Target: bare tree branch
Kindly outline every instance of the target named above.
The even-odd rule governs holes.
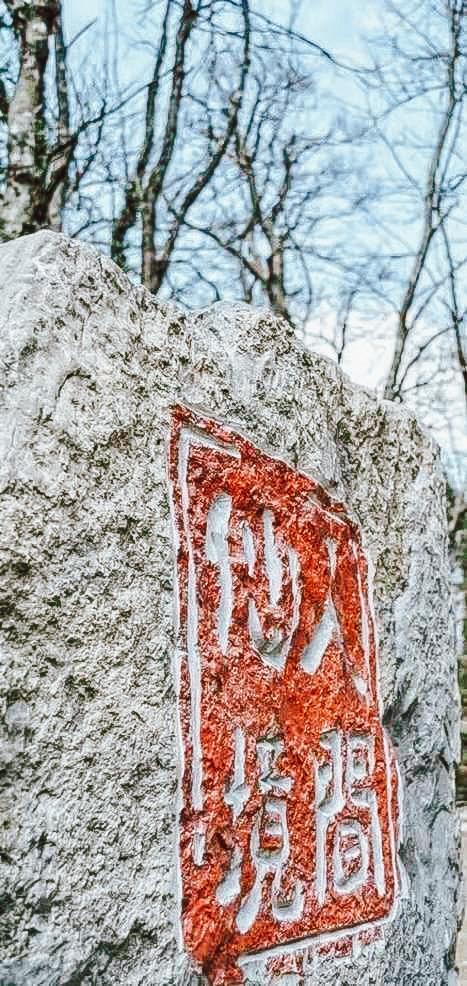
[[[458,93],[456,73],[461,51],[459,43],[461,31],[461,12],[456,2],[452,2],[450,9],[450,26],[451,44],[446,73],[447,102],[441,121],[428,172],[425,195],[425,205],[421,236],[400,308],[398,326],[394,353],[385,388],[385,397],[392,398],[399,396],[398,376],[410,331],[409,317],[421,276],[425,269],[427,258],[433,238],[441,226],[442,188],[440,181],[440,173],[443,167],[443,157],[453,122],[458,101],[463,98],[464,92]]]

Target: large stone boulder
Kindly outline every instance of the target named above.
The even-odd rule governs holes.
[[[459,890],[458,822],[455,815],[453,769],[458,752],[458,702],[446,535],[444,483],[437,450],[408,412],[352,384],[331,362],[305,351],[285,324],[264,310],[221,304],[191,315],[158,303],[105,258],[78,243],[45,231],[0,247],[1,493],[2,694],[5,726],[2,879],[4,900],[0,981],[7,986],[156,986],[233,983],[337,986],[453,986]]]

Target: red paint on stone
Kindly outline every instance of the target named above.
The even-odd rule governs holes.
[[[376,926],[375,927],[366,929],[360,932],[359,937],[360,946],[365,947],[372,944],[377,941],[381,940],[383,936],[381,927]]]
[[[357,527],[317,483],[261,451],[232,430],[180,408],[174,410],[170,452],[170,476],[178,544],[177,557],[179,624],[179,699],[183,760],[179,846],[182,887],[181,916],[185,947],[212,984],[241,983],[247,957],[279,958],[282,946],[303,948],[307,939],[321,947],[336,931],[345,934],[389,917],[397,891],[397,776],[394,757],[382,727],[378,697],[375,633],[366,561]]]
[[[270,977],[278,977],[287,974],[303,974],[303,956],[286,955],[268,960],[267,968],[267,972]],[[300,983],[302,980],[300,976]]]

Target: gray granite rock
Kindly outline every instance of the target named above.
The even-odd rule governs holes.
[[[407,879],[395,920],[384,929],[384,940],[350,958],[323,957],[304,975],[307,986],[453,986],[459,883],[459,829],[454,806],[453,766],[458,753],[458,702],[445,523],[444,484],[437,449],[407,412],[355,386],[331,363],[303,349],[284,324],[265,311],[242,305],[218,305],[190,316],[156,301],[107,260],[79,243],[45,231],[0,247],[1,486],[1,567],[3,748],[1,983],[5,986],[147,986],[204,983],[177,944],[176,820],[178,772],[176,695],[174,686],[173,541],[166,471],[166,445],[171,405],[177,401],[229,425],[261,449],[318,480],[356,518],[375,569],[375,608],[380,641],[380,684],[385,724],[397,751],[404,792],[404,828],[400,853]],[[302,981],[292,973],[270,980],[284,985]],[[267,983],[267,974],[259,969],[248,981]]]

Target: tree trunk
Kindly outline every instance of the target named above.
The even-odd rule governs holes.
[[[56,231],[60,231],[62,227],[62,216],[69,184],[69,176],[70,162],[74,147],[70,129],[70,107],[68,90],[67,51],[63,30],[62,10],[57,10],[55,37],[55,77],[58,111],[57,141],[53,152],[50,184],[47,207],[48,225]]]
[[[2,206],[1,235],[5,240],[36,230],[47,223],[47,209],[45,205],[44,180],[47,164],[47,150],[44,93],[44,82],[49,52],[49,38],[55,28],[59,9],[57,0],[29,2],[22,0],[5,0],[12,19],[15,35],[18,42],[20,63],[18,78],[8,111],[8,162],[5,191]]]

